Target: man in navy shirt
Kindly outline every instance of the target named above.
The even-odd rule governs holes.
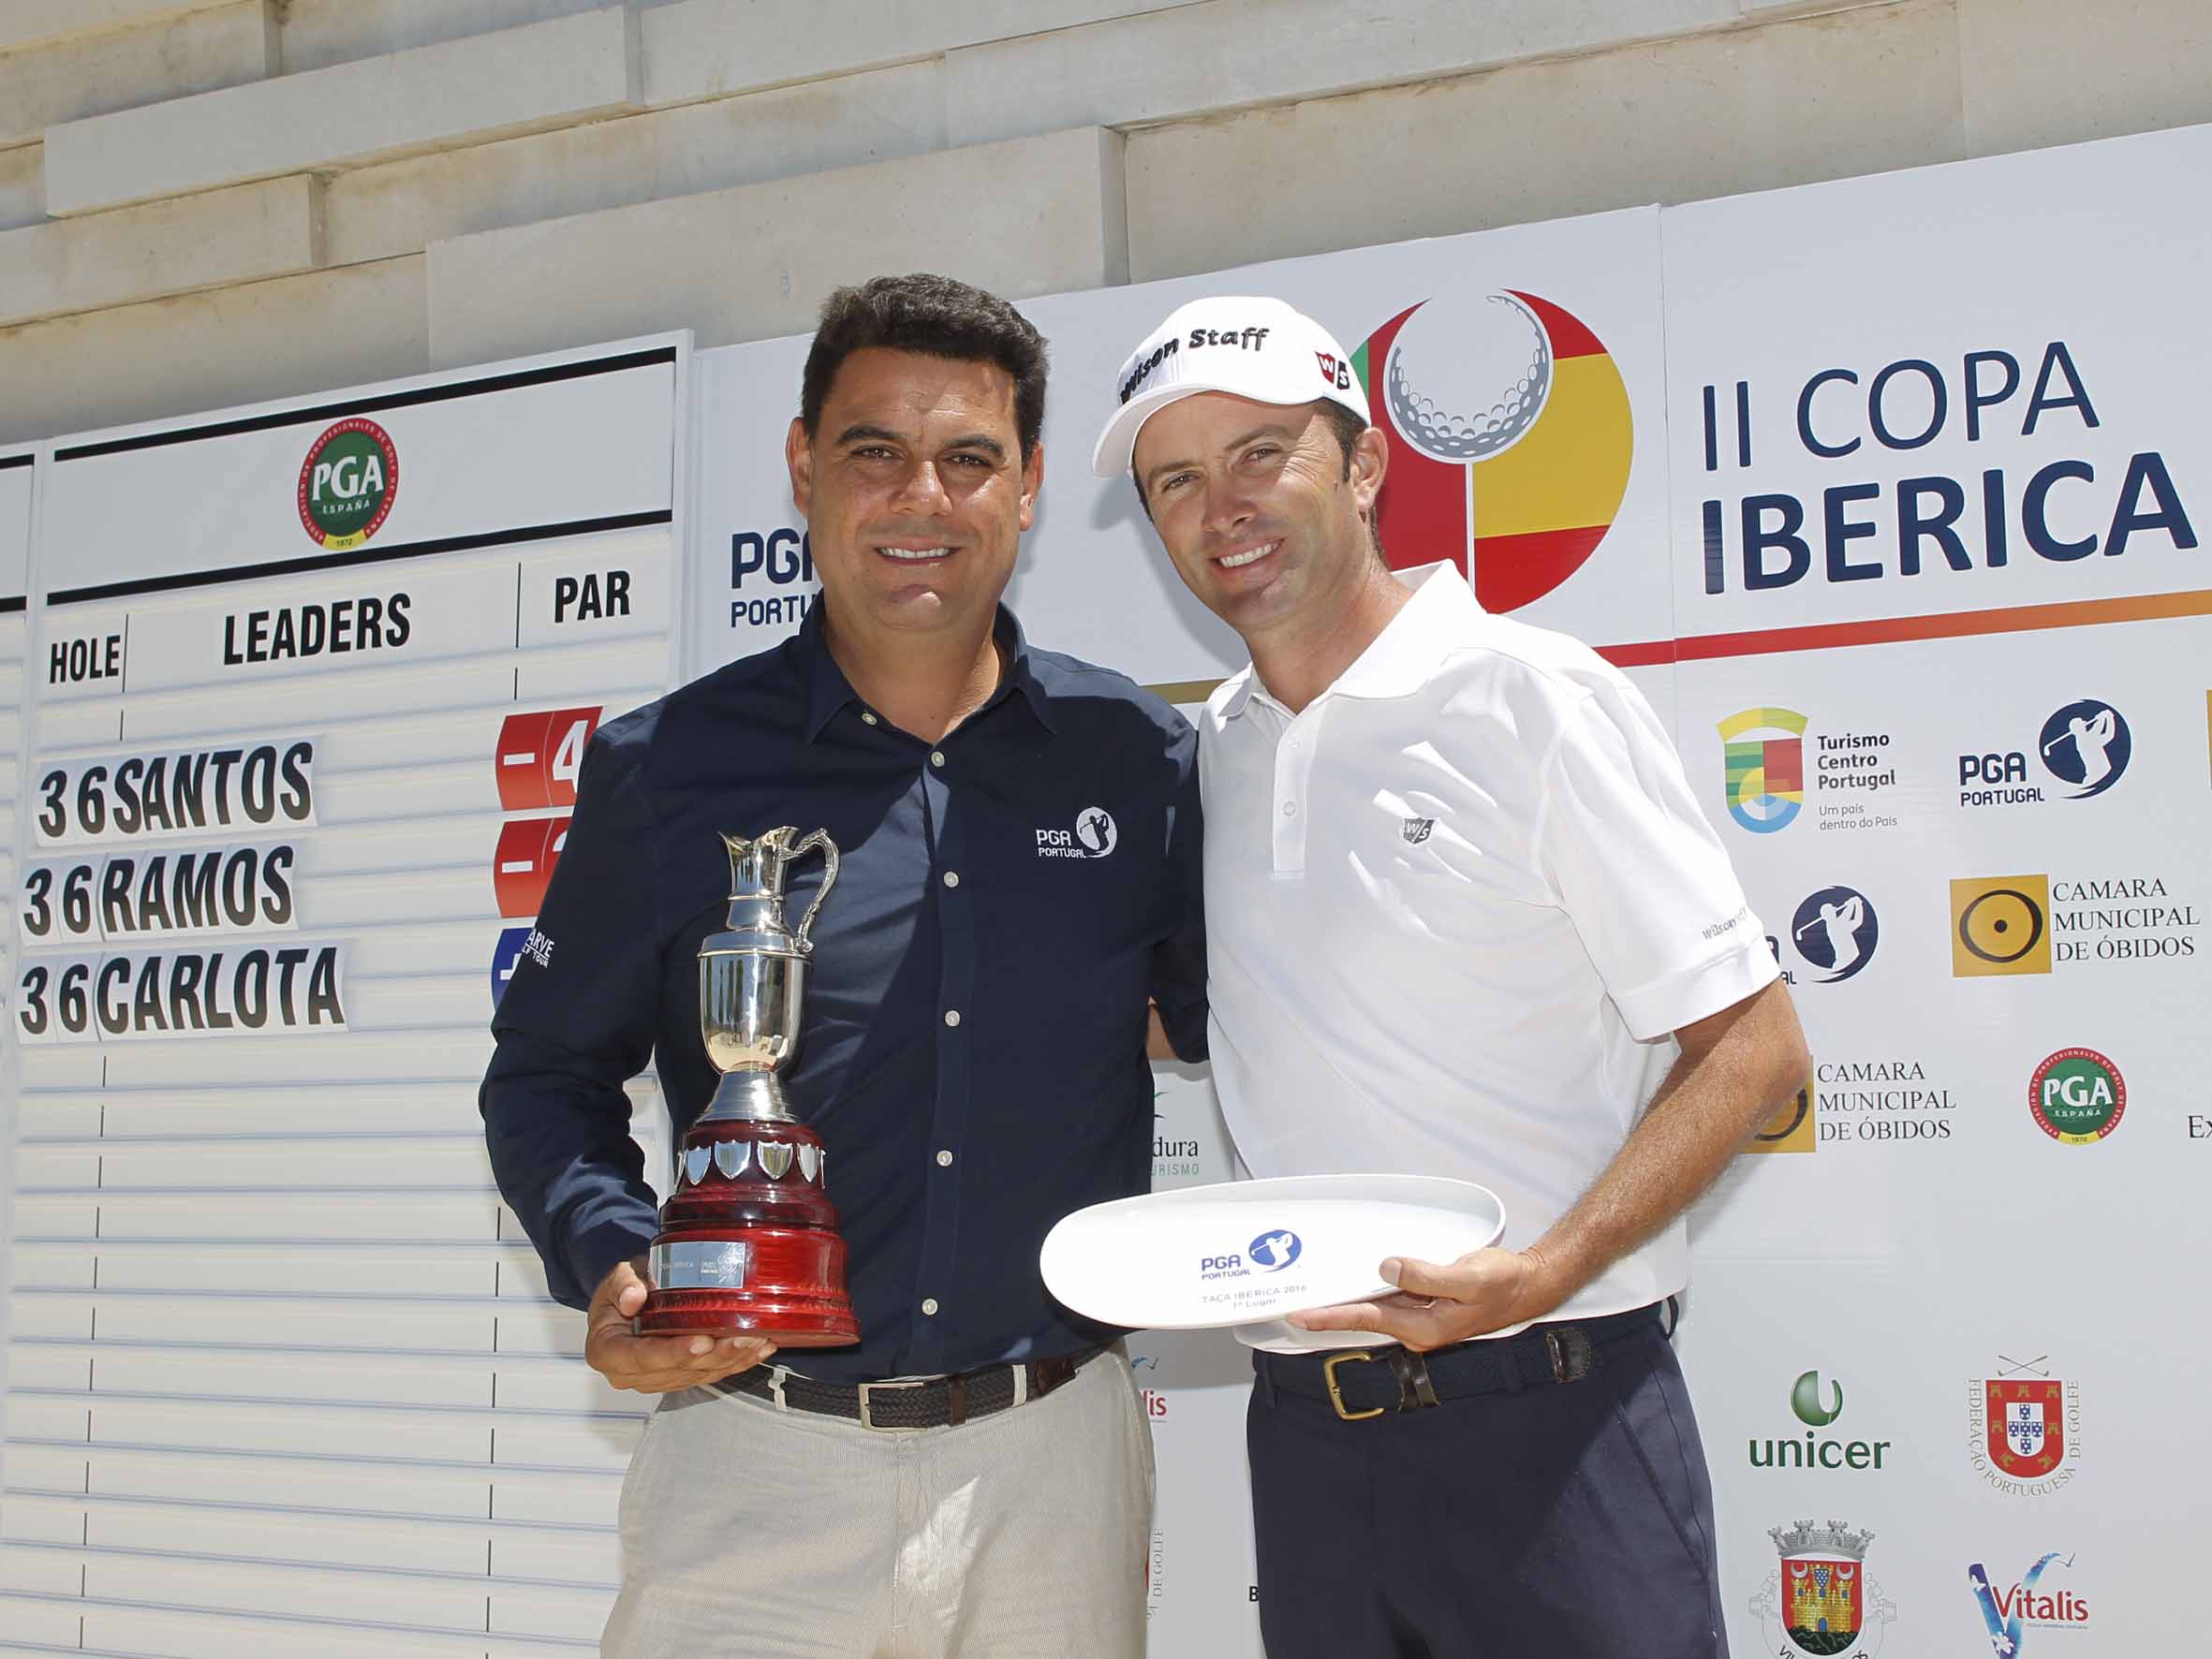
[[[500,1004],[481,1105],[499,1187],[540,1252],[554,1296],[589,1311],[586,1357],[613,1387],[660,1394],[624,1490],[625,1585],[605,1637],[609,1654],[1142,1653],[1150,1441],[1116,1334],[1056,1305],[1038,1276],[1038,1246],[1061,1215],[1148,1187],[1152,1091],[1146,1046],[1203,1057],[1204,1003],[1194,734],[1177,713],[1117,674],[1031,647],[1000,601],[1040,486],[1045,343],[1005,301],[943,277],[907,276],[840,291],[824,306],[786,453],[823,591],[798,635],[603,727],[586,754],[570,834],[537,925],[548,943],[519,968]],[[760,1340],[632,1334],[656,1215],[622,1083],[654,1062],[678,1134],[703,1108],[716,1079],[699,1034],[698,944],[724,922],[730,872],[719,831],[750,836],[780,824],[827,830],[842,853],[842,875],[817,920],[799,1058],[782,1076],[794,1108],[823,1139],[862,1340],[782,1365]]]

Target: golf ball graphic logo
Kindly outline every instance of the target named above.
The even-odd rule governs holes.
[[[1513,295],[1499,293],[1473,308],[1416,308],[1392,345],[1386,367],[1384,403],[1398,431],[1423,454],[1443,462],[1471,462],[1503,451],[1525,436],[1541,414],[1551,387],[1554,362],[1550,342],[1532,310]],[[1443,393],[1442,400],[1415,387],[1408,362],[1423,364],[1431,388]]]
[[[1368,336],[1353,357],[1376,421],[1392,442],[1391,468],[1378,507],[1380,533],[1391,565],[1403,569],[1448,557],[1467,575],[1482,606],[1495,612],[1514,610],[1555,590],[1586,561],[1609,529],[1625,495],[1633,448],[1632,421],[1626,384],[1605,345],[1579,317],[1546,298],[1521,289],[1434,296],[1401,311]]]

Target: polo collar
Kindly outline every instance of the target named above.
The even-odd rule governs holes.
[[[1334,696],[1393,697],[1417,693],[1450,652],[1466,641],[1468,622],[1483,614],[1459,570],[1446,560],[1393,574],[1411,593],[1411,597],[1353,663],[1315,701]],[[1219,717],[1224,721],[1239,717],[1255,696],[1280,708],[1261,683],[1255,668],[1250,664],[1225,683]]]
[[[814,742],[834,715],[848,706],[861,706],[861,699],[828,648],[824,629],[825,603],[819,596],[810,608],[790,645],[805,682],[806,697],[804,736],[808,744]],[[1025,636],[1010,609],[1001,603],[996,609],[993,637],[1001,647],[1006,667],[998,688],[975,713],[980,714],[1010,694],[1020,694],[1041,727],[1049,733],[1056,733],[1048,695],[1039,680]]]

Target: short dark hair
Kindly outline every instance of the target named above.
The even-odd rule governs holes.
[[[829,391],[845,359],[857,349],[880,348],[911,352],[954,360],[988,362],[1005,370],[1014,381],[1016,425],[1024,461],[1035,450],[1043,419],[1049,352],[1043,337],[1013,306],[996,296],[942,274],[912,273],[877,277],[858,286],[838,288],[826,300],[804,371],[800,419],[809,438],[815,435]]]
[[[1340,479],[1349,479],[1354,447],[1370,423],[1346,405],[1332,399],[1320,399],[1310,405],[1317,410],[1338,442],[1342,462]],[[1368,516],[1366,521],[1371,546],[1379,561],[1387,564],[1380,539],[1377,514]],[[1146,492],[1132,460],[1131,479],[1149,521],[1152,515]]]

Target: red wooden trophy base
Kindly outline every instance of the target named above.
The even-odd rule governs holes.
[[[633,1324],[638,1334],[739,1334],[767,1337],[780,1347],[823,1347],[855,1343],[861,1333],[845,1288],[846,1244],[836,1230],[837,1214],[826,1193],[819,1138],[803,1123],[737,1119],[698,1123],[685,1137],[675,1192],[664,1205],[652,1255],[656,1286]]]

